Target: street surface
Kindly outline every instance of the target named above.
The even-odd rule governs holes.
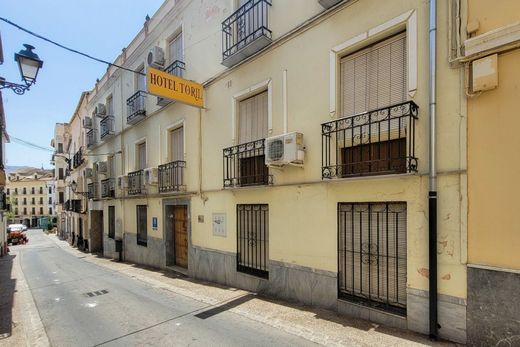
[[[190,346],[300,346],[315,345],[310,341],[228,311],[225,305],[210,305],[169,291],[161,290],[129,276],[83,260],[62,249],[40,230],[30,230],[28,234],[30,242],[26,245],[11,247],[11,253],[20,257],[20,263],[49,340],[51,346],[171,346],[175,345]],[[247,296],[242,295],[235,299],[238,303],[248,300]],[[227,302],[227,306],[235,306]]]

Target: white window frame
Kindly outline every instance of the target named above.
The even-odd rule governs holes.
[[[183,159],[185,162],[186,158],[186,133],[185,120],[184,118],[182,119],[177,121],[167,126],[165,130],[166,130],[166,157],[164,162],[166,163],[170,162],[172,157],[172,153],[170,153],[171,147],[171,136],[170,132],[177,129],[182,127],[184,129],[183,134]]]
[[[183,23],[177,27],[173,32],[173,33],[168,36],[167,37],[165,41],[166,41],[166,56],[167,60],[166,62],[166,66],[173,63],[172,57],[170,55],[170,45],[175,38],[180,35],[181,37],[182,49],[181,47],[182,53],[182,61],[185,62],[185,44],[184,27]]]
[[[238,113],[239,105],[240,101],[244,100],[250,97],[265,91],[267,91],[268,95],[268,135],[272,135],[273,130],[272,127],[272,79],[268,79],[239,92],[232,96],[232,101],[231,137],[233,145],[237,145],[238,133]]]
[[[362,48],[381,39],[388,38],[401,31],[406,30],[407,62],[407,84],[409,97],[413,98],[417,89],[417,62],[418,58],[417,35],[417,14],[415,10],[410,10],[382,24],[368,30],[347,40],[342,43],[331,48],[330,55],[330,74],[329,97],[329,112],[331,117],[335,117],[341,108],[340,104],[340,77],[338,73],[340,70],[340,61],[342,57]]]
[[[146,137],[142,137],[134,142],[134,171],[140,170],[140,165],[138,148],[141,144],[145,143],[145,156],[146,164],[147,168],[149,164],[148,161],[148,145]]]

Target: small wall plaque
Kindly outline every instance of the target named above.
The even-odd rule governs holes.
[[[217,236],[226,237],[227,233],[226,226],[226,214],[224,213],[213,213],[212,218],[212,223],[213,235]]]
[[[200,223],[204,223],[204,215],[198,215],[198,222]]]

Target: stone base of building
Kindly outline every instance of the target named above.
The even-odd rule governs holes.
[[[264,279],[238,272],[236,264],[236,254],[197,247],[191,247],[189,257],[189,275],[195,278],[218,283],[226,286],[235,287],[270,296],[311,306],[333,310],[345,315],[368,320],[396,328],[407,329],[425,334],[429,334],[428,292],[409,288],[407,299],[407,316],[401,316],[344,300],[338,298],[337,273],[269,260],[269,279]],[[444,295],[439,295],[439,334],[442,338],[452,341],[462,343],[466,343],[466,300]]]
[[[491,268],[468,265],[468,297],[467,316],[468,346],[520,346],[520,271]]]
[[[165,255],[165,247],[164,240],[155,238],[148,236],[146,246],[140,245],[137,242],[137,234],[125,233],[123,241],[123,260],[158,268],[165,268],[166,264]]]

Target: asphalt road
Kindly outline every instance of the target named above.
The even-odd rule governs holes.
[[[157,289],[130,277],[85,261],[61,249],[41,231],[30,230],[28,234],[30,241],[27,245],[15,246],[10,248],[20,256],[21,265],[50,342],[54,346],[304,346],[313,344],[309,341],[227,311],[225,306],[213,306],[161,289]],[[248,298],[237,298],[238,304]]]

